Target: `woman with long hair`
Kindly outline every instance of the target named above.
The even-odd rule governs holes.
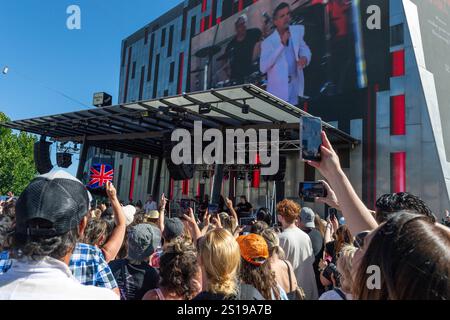
[[[430,217],[416,213],[406,212],[398,212],[365,237],[363,246],[356,252],[353,263],[354,267],[353,298],[359,300],[450,300],[450,229],[435,223]],[[368,277],[380,279],[379,283],[374,283],[374,287],[369,287],[366,283],[372,283]],[[378,273],[378,277],[373,277],[374,273]]]
[[[269,250],[266,242],[262,236],[255,234],[251,234],[238,237],[237,241],[240,247],[242,262],[241,260],[240,281],[257,289],[266,300],[288,300],[286,293],[279,285],[276,280],[275,274],[271,268],[271,264],[269,260]]]
[[[279,238],[277,233],[272,229],[267,229],[263,231],[261,235],[265,240],[268,246],[269,256],[269,261],[271,269],[275,275],[275,279],[278,285],[286,292],[288,297],[292,297],[294,299],[298,285],[293,268],[291,264],[288,260],[285,260],[285,254],[283,250],[280,246]]]
[[[232,234],[228,231],[222,228],[218,228],[208,232],[206,235],[198,240],[198,259],[202,274],[202,279],[203,291],[193,300],[230,300],[237,299],[239,293],[238,284],[238,274],[240,263],[240,253],[239,246]]]
[[[335,239],[326,243],[325,246],[325,259],[332,263],[336,264],[337,260],[337,255],[345,245],[353,245],[353,237],[347,225],[341,225],[335,230],[334,237]]]

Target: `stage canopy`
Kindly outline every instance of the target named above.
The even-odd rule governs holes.
[[[223,129],[231,128],[282,129],[298,131],[300,116],[311,116],[301,109],[286,102],[253,85],[239,86],[185,94],[176,96],[91,109],[24,120],[19,120],[0,124],[5,127],[49,137],[53,140],[62,142],[69,141],[77,143],[87,143],[92,146],[135,155],[161,155],[163,150],[163,142],[172,131],[178,128],[193,130],[193,121],[201,121],[204,129],[212,128]],[[333,144],[339,146],[352,147],[359,144],[358,140],[324,122],[323,126]],[[299,141],[286,139],[286,143],[299,145]]]

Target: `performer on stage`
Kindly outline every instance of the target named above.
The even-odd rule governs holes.
[[[229,65],[229,71],[228,73],[229,79],[237,84],[241,84],[245,83],[245,78],[255,71],[252,68],[254,57],[258,56],[259,46],[256,45],[261,41],[261,32],[258,28],[247,29],[247,17],[244,13],[236,20],[235,25],[236,34],[227,46],[225,52],[227,56]]]
[[[294,105],[298,105],[299,96],[304,96],[304,75],[303,70],[311,61],[312,54],[310,49],[304,40],[305,29],[303,25],[299,25],[291,26],[291,14],[289,5],[283,2],[274,9],[273,20],[276,30],[267,38],[263,41],[261,51],[260,66],[261,72],[267,73],[268,82],[267,91],[284,100]]]

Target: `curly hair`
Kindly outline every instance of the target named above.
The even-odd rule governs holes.
[[[47,256],[60,260],[66,256],[70,251],[74,249],[78,241],[79,235],[78,226],[72,230],[62,235],[50,237],[34,236],[25,235],[14,232],[11,235],[11,248],[14,249],[11,255],[14,258],[30,257],[35,260],[39,260]],[[46,227],[41,221],[36,221],[36,225],[40,225],[42,227]],[[42,219],[34,219],[38,220]]]
[[[160,286],[175,292],[178,296],[182,297],[186,300],[190,299],[198,292],[193,280],[199,271],[197,263],[197,257],[194,245],[193,244],[182,239],[175,239],[168,245],[160,258],[160,278],[161,276]]]
[[[297,203],[291,200],[285,199],[280,202],[277,205],[276,209],[278,214],[282,216],[288,224],[292,224],[299,215],[301,208]]]
[[[412,211],[426,216],[431,218],[433,222],[436,222],[436,219],[430,208],[427,206],[425,202],[418,197],[409,193],[404,192],[400,193],[387,194],[383,195],[376,201],[376,219],[379,224],[387,221],[391,216],[397,212],[402,211]]]
[[[280,291],[276,281],[274,272],[272,272],[269,261],[268,260],[259,266],[253,265],[243,259],[241,261],[240,277],[241,281],[247,284],[254,286],[261,294],[266,300],[280,300]]]
[[[87,244],[101,247],[106,241],[106,237],[108,226],[107,222],[105,220],[101,219],[91,219],[88,223],[85,230],[84,235],[83,242]]]

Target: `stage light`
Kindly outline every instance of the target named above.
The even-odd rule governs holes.
[[[68,168],[71,166],[72,162],[72,154],[65,152],[60,152],[56,154],[57,161],[57,165],[62,168]]]
[[[245,114],[249,114],[250,110],[250,106],[248,104],[244,104],[242,107],[242,113]]]
[[[2,73],[6,75],[8,73],[9,69],[6,65],[3,69]]]
[[[212,109],[210,104],[206,103],[202,104],[200,104],[199,107],[199,114],[207,114],[211,112],[211,108]]]

